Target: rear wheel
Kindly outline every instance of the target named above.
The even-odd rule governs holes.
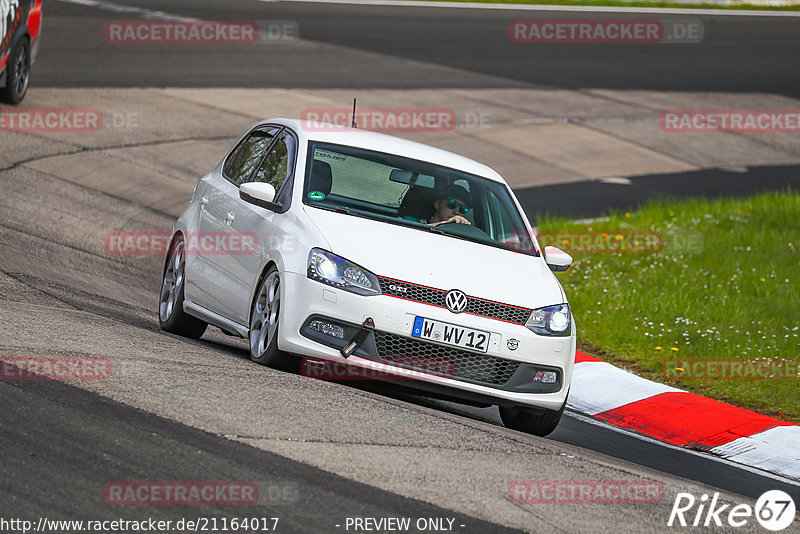
[[[0,92],[0,99],[7,103],[16,105],[22,101],[27,91],[30,80],[30,55],[29,42],[27,37],[20,40],[9,55],[7,66],[7,75],[6,86]]]
[[[185,243],[182,237],[178,235],[172,245],[164,270],[159,306],[159,315],[160,327],[165,331],[191,338],[197,339],[201,337],[207,328],[207,323],[185,313],[183,309],[185,278]]]
[[[553,432],[559,424],[567,403],[566,398],[564,403],[559,410],[539,409],[518,406],[512,408],[500,407],[500,415],[503,422],[506,427],[523,432],[540,436],[546,436]]]

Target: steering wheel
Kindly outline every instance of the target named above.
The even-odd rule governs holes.
[[[472,239],[477,239],[485,241],[494,242],[495,240],[485,232],[475,226],[462,223],[450,222],[445,222],[434,227],[440,229],[445,227],[447,232],[454,235]]]

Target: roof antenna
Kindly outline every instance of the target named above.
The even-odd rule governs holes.
[[[355,128],[359,128],[358,127],[356,120],[356,98],[354,98],[353,105],[353,109],[352,122],[351,127],[355,129]]]

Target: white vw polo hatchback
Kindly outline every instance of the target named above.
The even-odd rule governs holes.
[[[440,149],[378,133],[281,118],[255,124],[196,186],[186,210],[177,221],[164,265],[159,315],[162,329],[198,339],[210,323],[227,333],[249,339],[252,360],[270,365],[291,355],[319,365],[345,361],[348,369],[379,370],[384,378],[411,378],[403,383],[431,394],[483,406],[498,405],[506,427],[546,436],[556,428],[566,404],[574,364],[576,329],[565,294],[552,271],[566,270],[573,260],[557,248],[541,249],[516,198],[502,177],[485,165]]]

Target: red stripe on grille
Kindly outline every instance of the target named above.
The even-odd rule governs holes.
[[[447,293],[447,291],[423,285],[404,281],[387,277],[379,276],[377,277],[379,278],[396,282],[417,287],[420,287],[436,291],[443,293]]]
[[[533,310],[528,308],[527,308],[499,302],[472,296],[468,296],[468,298],[482,301],[503,306],[510,307],[522,310],[529,312]]]
[[[424,288],[442,293],[448,293],[448,290],[444,290],[423,285],[383,276],[376,276],[380,279],[396,282],[406,285]],[[491,300],[473,296],[467,295],[468,299],[478,300],[502,306],[510,307],[529,312],[533,311],[532,309]],[[521,323],[510,321],[504,321],[516,324],[525,324]],[[415,301],[425,304],[434,305],[419,301]],[[479,314],[472,314],[480,316],[487,317]],[[403,299],[406,300],[410,300],[414,301],[413,299]],[[387,295],[391,297],[396,295]],[[404,297],[396,297],[400,299]],[[471,312],[463,312],[467,314]],[[488,317],[493,319],[495,317]]]
[[[409,301],[426,305],[428,305],[445,309],[447,309],[443,306],[441,306],[433,304],[426,302],[420,301],[413,299],[402,297],[395,295],[384,293],[382,294],[385,296],[396,298],[407,301]]]
[[[518,322],[502,319],[466,311],[462,313],[471,315],[490,319],[508,323],[513,324],[524,326],[525,323]],[[426,302],[416,300],[385,293],[382,294],[385,296],[396,298],[403,300],[422,304],[436,307],[444,309],[448,309],[446,307],[433,304]]]

